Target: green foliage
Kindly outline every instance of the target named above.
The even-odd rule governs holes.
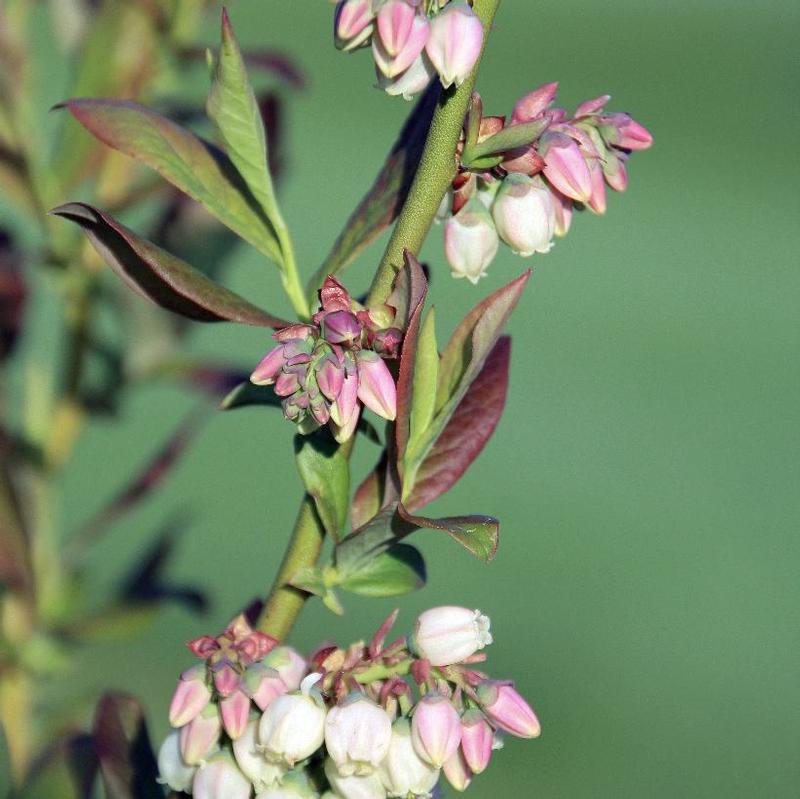
[[[426,579],[425,565],[422,556],[416,548],[407,544],[395,544],[385,552],[369,560],[360,567],[342,575],[339,583],[346,591],[372,597],[386,597],[400,595],[418,590],[424,586]]]

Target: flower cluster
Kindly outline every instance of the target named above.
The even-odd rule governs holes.
[[[481,21],[467,2],[444,0],[342,0],[337,4],[334,20],[334,37],[337,48],[348,51],[371,45],[379,86],[391,95],[401,95],[407,100],[425,89],[437,74],[443,86],[460,85],[472,71],[480,54],[483,41],[483,29]]]
[[[503,733],[525,738],[537,737],[541,730],[535,714],[509,681],[494,681],[476,668],[486,657],[479,651],[492,642],[488,619],[479,612],[459,607],[438,607],[420,614],[412,635],[384,644],[397,613],[388,618],[367,646],[362,641],[344,649],[324,645],[306,662],[297,652],[249,629],[243,618],[237,619],[220,638],[202,638],[189,646],[207,661],[182,675],[170,712],[171,732],[160,747],[159,760],[160,779],[172,789],[193,794],[196,799],[250,799],[255,791],[256,799],[371,799],[431,797],[442,776],[457,790],[464,791],[475,776],[486,769]],[[226,703],[236,704],[235,712],[225,712]]]
[[[605,112],[608,94],[581,104],[571,117],[565,109],[552,107],[558,83],[549,83],[528,94],[516,104],[509,122],[503,117],[487,116],[475,123],[476,140],[461,142],[461,167],[439,215],[445,217],[445,253],[453,275],[477,282],[494,258],[501,240],[522,257],[550,251],[554,236],[565,236],[569,229],[574,209],[588,208],[599,215],[606,211],[606,186],[621,193],[627,186],[626,161],[632,151],[647,149],[653,143],[650,133],[627,114]],[[534,136],[520,146],[490,148],[492,137],[503,143],[527,130]],[[480,114],[480,97],[474,96],[472,113]]]
[[[395,310],[387,305],[366,309],[353,300],[341,284],[329,275],[320,292],[321,308],[309,324],[293,324],[276,332],[272,337],[280,343],[264,357],[250,376],[255,385],[274,385],[275,392],[281,399],[285,417],[297,423],[301,432],[308,433],[328,423],[337,441],[342,442],[351,437],[358,423],[362,404],[385,419],[394,420],[396,413],[396,388],[394,380],[383,358],[396,358],[403,333],[392,325]]]

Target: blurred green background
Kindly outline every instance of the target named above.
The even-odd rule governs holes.
[[[533,258],[534,280],[509,326],[515,340],[509,410],[487,450],[449,496],[429,508],[435,514],[478,512],[501,517],[499,557],[487,568],[435,533],[416,537],[428,560],[430,585],[403,600],[400,626],[410,627],[417,611],[442,602],[478,606],[493,617],[490,669],[497,677],[512,677],[541,715],[544,733],[537,742],[511,741],[469,791],[471,797],[791,797],[800,791],[800,680],[798,433],[800,429],[798,211],[798,7],[793,2],[505,0],[478,84],[488,113],[507,113],[518,96],[546,81],[561,80],[560,100],[570,109],[583,99],[610,91],[613,110],[628,110],[656,136],[654,150],[632,157],[629,192],[612,198],[606,219],[582,215],[551,254]],[[205,619],[167,609],[139,642],[86,649],[58,690],[87,694],[115,686],[144,699],[155,739],[166,731],[166,706],[179,671],[192,661],[182,642],[220,628],[238,608],[268,588],[294,517],[301,489],[291,459],[291,427],[266,408],[216,416],[158,497],[115,528],[90,559],[99,592],[116,582],[125,563],[177,512],[189,520],[172,576],[208,586],[214,605]],[[239,0],[230,4],[233,23],[244,45],[280,46],[300,62],[311,85],[290,103],[290,164],[282,198],[306,275],[317,266],[381,163],[409,106],[373,90],[369,56],[339,54],[330,44],[330,5],[317,1]],[[118,418],[95,424],[83,439],[61,496],[65,531],[99,508],[197,400],[190,394],[162,386],[137,393]],[[442,338],[472,303],[528,266],[504,249],[477,289],[446,274],[440,231],[435,229],[422,255],[430,264]],[[308,606],[292,642],[306,651],[322,638],[344,643],[369,634],[396,603],[345,596],[347,616],[336,619],[316,601]],[[289,314],[272,267],[244,247],[231,254],[227,283],[279,314]],[[251,365],[270,344],[261,331],[209,325],[192,338],[193,351]],[[25,350],[47,352],[57,344],[45,333],[53,307],[40,300],[33,314],[41,335],[23,342]],[[382,241],[346,274],[352,289],[366,287]],[[61,74],[41,78],[49,106],[67,92]],[[355,464],[364,471],[376,454],[371,444],[360,445]],[[214,44],[217,30],[210,21],[205,40]]]

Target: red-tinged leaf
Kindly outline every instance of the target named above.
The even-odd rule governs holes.
[[[91,243],[106,262],[132,289],[161,307],[192,320],[204,322],[230,321],[255,326],[279,328],[289,323],[256,307],[240,296],[211,280],[198,270],[150,242],[140,237],[109,215],[85,203],[70,203],[54,209],[49,213],[68,219],[82,227]]]
[[[483,449],[495,430],[504,409],[508,387],[511,341],[510,337],[504,336],[499,339],[487,358],[482,369],[461,401],[443,431],[433,445],[418,471],[413,492],[405,504],[410,511],[416,511],[446,492],[457,482]]]
[[[15,589],[22,590],[29,586],[31,581],[31,567],[28,540],[23,521],[12,471],[13,445],[3,430],[0,428],[0,583]]]
[[[191,413],[158,451],[110,503],[105,506],[74,533],[67,545],[67,552],[72,556],[78,553],[104,533],[109,526],[138,505],[160,487],[175,467],[195,436],[208,412],[205,409]]]
[[[345,227],[325,261],[309,283],[308,294],[313,296],[328,274],[336,274],[347,266],[396,219],[405,201],[419,163],[434,110],[440,94],[440,85],[434,81],[412,111],[374,184],[346,223]]]
[[[405,252],[406,258],[405,267],[398,272],[393,283],[392,291],[387,300],[387,304],[395,309],[396,315],[393,325],[403,330],[408,327],[412,313],[426,297],[428,286],[428,281],[424,269],[413,254]]]
[[[426,286],[415,298],[418,302],[409,308],[409,322],[404,336],[400,358],[400,366],[397,384],[397,413],[395,429],[398,465],[402,466],[406,448],[411,434],[411,418],[418,339],[421,319],[426,293]],[[421,268],[416,258],[409,251],[405,251],[405,271],[421,273]]]
[[[103,781],[108,799],[163,799],[164,793],[157,780],[158,770],[141,706],[133,697],[121,694],[105,694],[99,702],[95,715],[93,733]]]
[[[189,131],[151,110],[132,102],[103,99],[80,98],[69,100],[59,106],[67,108],[84,127],[102,142],[150,166],[171,183],[197,201],[224,224],[277,263],[281,263],[281,253],[273,227],[239,173],[226,155]]]
[[[399,516],[408,523],[417,527],[438,530],[445,532],[475,556],[485,562],[489,562],[495,557],[499,540],[499,521],[491,517],[474,515],[434,519],[410,514],[403,506],[399,504],[398,509]]]
[[[15,246],[12,239],[4,230],[0,230],[0,365],[11,355],[22,327],[27,288],[22,269],[22,256]]]

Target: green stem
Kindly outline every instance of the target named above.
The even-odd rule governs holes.
[[[456,150],[475,84],[480,63],[480,58],[470,76],[456,89],[443,92],[435,112],[420,162],[406,202],[398,219],[369,293],[368,304],[377,304],[384,301],[389,294],[396,274],[403,267],[403,253],[405,249],[418,254],[434,220],[442,199],[449,188],[457,171]],[[484,49],[492,23],[499,6],[500,0],[474,0],[473,9],[484,23]]]
[[[403,253],[405,249],[418,253],[432,225],[439,206],[456,173],[456,150],[470,101],[480,63],[480,58],[471,74],[458,89],[445,91],[434,114],[418,170],[370,290],[368,304],[378,304],[388,296],[396,273],[403,266]],[[258,623],[258,629],[283,641],[292,629],[309,595],[288,584],[301,569],[316,566],[324,539],[324,531],[311,498],[305,495],[285,554]],[[501,0],[474,0],[473,8],[484,23],[484,46]],[[295,305],[301,300],[308,307],[297,280],[298,294],[287,292]],[[345,445],[344,454],[349,458],[353,439]],[[292,273],[287,264],[287,278]]]
[[[299,275],[293,245],[288,230],[282,223],[277,226],[277,233],[284,260],[284,270],[282,274],[282,282],[285,290],[297,315],[302,319],[308,319],[310,315],[309,304]]]

